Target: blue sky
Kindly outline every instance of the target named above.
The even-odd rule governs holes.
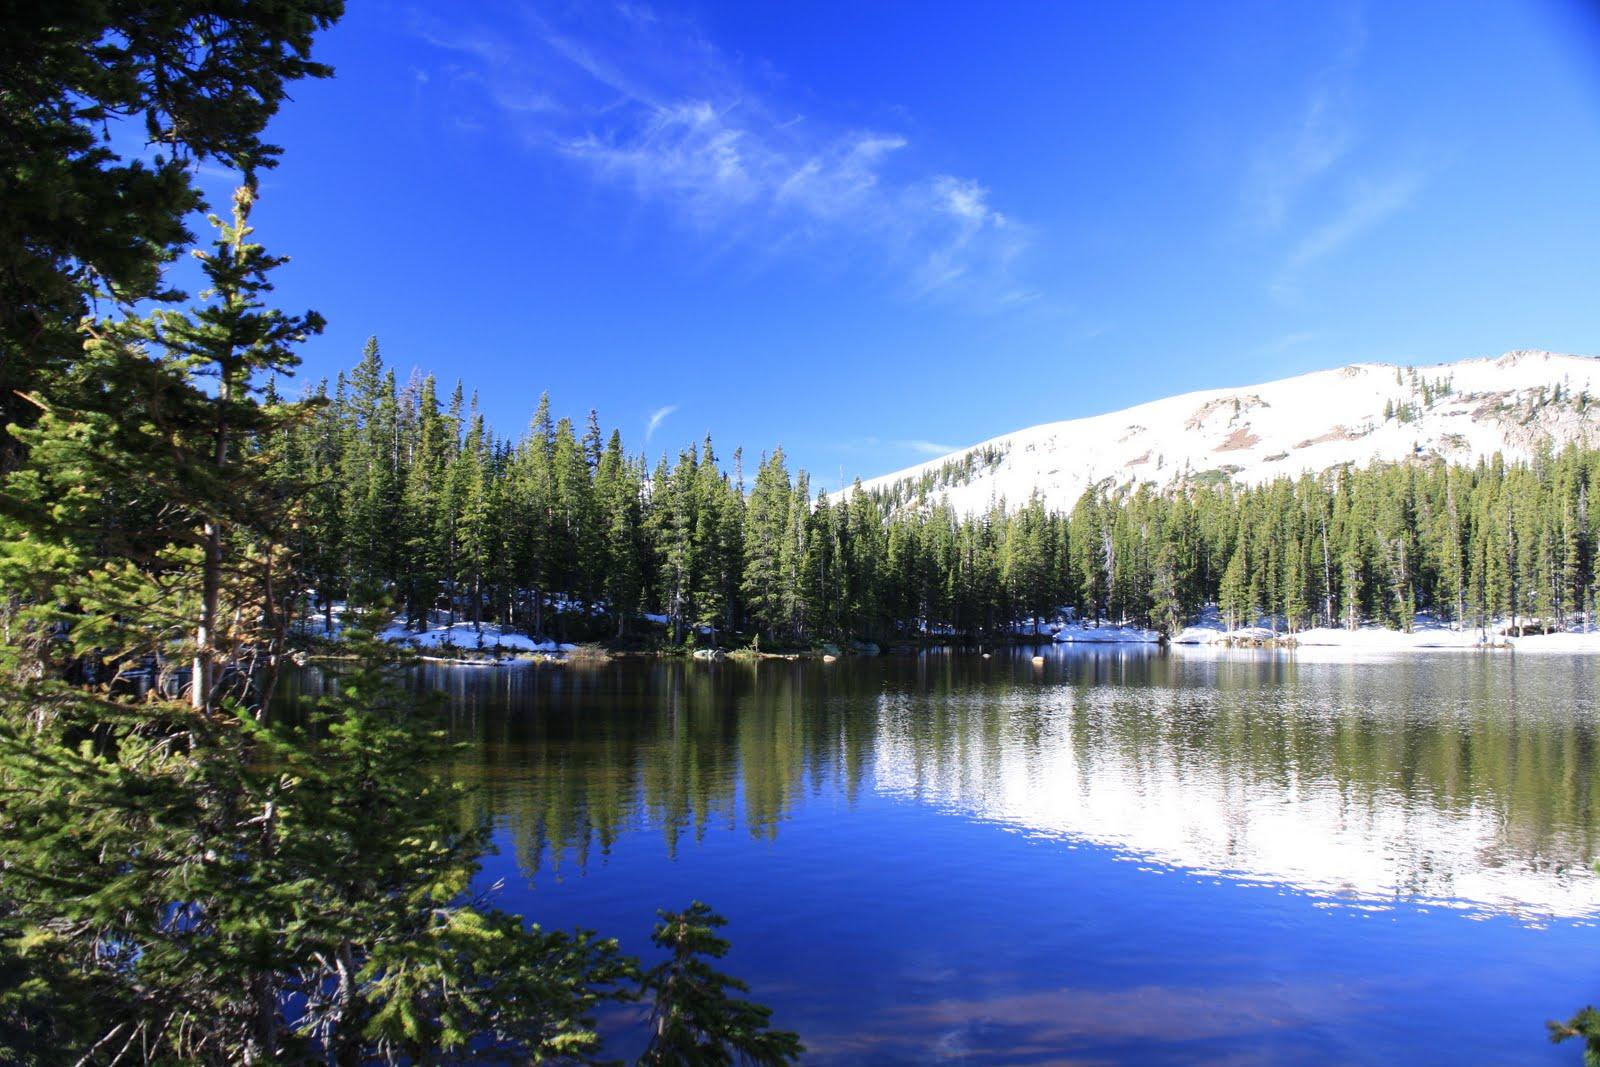
[[[414,366],[466,381],[500,431],[519,434],[541,390],[575,420],[593,406],[633,449],[674,450],[711,430],[724,456],[741,443],[752,456],[777,443],[828,487],[1039,422],[1091,414],[1190,389],[1240,384],[1364,359],[1427,363],[1530,347],[1600,353],[1600,32],[1586,5],[1556,2],[1445,4],[748,4],[665,6],[357,1],[320,47],[337,78],[300,86],[270,132],[287,154],[265,181],[256,223],[269,247],[294,257],[277,287],[284,306],[321,309],[331,328],[305,350],[307,380],[352,364],[370,333],[403,376]]]

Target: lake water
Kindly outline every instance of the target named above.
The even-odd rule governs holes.
[[[703,899],[728,917],[733,950],[725,962],[822,1063],[1581,1063],[1579,1047],[1549,1045],[1543,1025],[1600,997],[1600,879],[1591,870],[1600,826],[1595,659],[1464,653],[1338,663],[1279,653],[1127,648],[1050,649],[1038,668],[1027,650],[797,663],[618,662],[595,667],[417,667],[412,684],[447,693],[453,733],[468,744],[459,771],[479,782],[500,852],[486,861],[484,883],[504,879],[499,903],[549,927],[596,927],[645,955],[655,909]]]

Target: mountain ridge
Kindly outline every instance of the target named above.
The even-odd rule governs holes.
[[[1546,438],[1557,444],[1600,441],[1600,357],[1519,348],[1501,355],[1416,367],[1366,361],[1251,385],[1185,392],[1110,412],[1024,428],[861,483],[898,504],[923,498],[946,501],[958,512],[971,514],[1002,502],[1014,507],[1037,493],[1049,509],[1070,509],[1086,487],[1112,480],[1119,484],[1169,486],[1191,480],[1231,480],[1249,485],[1354,464],[1428,456],[1469,464],[1498,452],[1510,459],[1526,458]]]

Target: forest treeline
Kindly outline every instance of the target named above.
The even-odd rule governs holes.
[[[354,370],[314,389],[313,417],[286,426],[267,447],[286,478],[311,487],[299,536],[314,610],[328,612],[355,582],[386,586],[412,626],[444,612],[452,621],[494,622],[567,639],[629,638],[646,618],[667,619],[669,641],[718,644],[732,633],[756,632],[780,643],[938,634],[978,637],[1016,630],[1068,610],[1084,621],[1132,622],[1173,632],[1213,603],[1231,627],[1269,618],[1288,629],[1378,623],[1408,630],[1419,612],[1477,627],[1515,618],[1555,627],[1593,616],[1596,597],[1596,531],[1589,519],[1590,488],[1600,476],[1600,449],[1546,446],[1525,463],[1496,457],[1467,466],[1420,458],[1242,486],[1208,478],[1166,487],[1101,485],[1088,489],[1069,513],[1053,512],[1038,499],[994,502],[984,514],[960,515],[929,492],[909,501],[859,490],[814,493],[806,471],[791,472],[781,446],[761,456],[747,485],[743,452],[720,457],[710,437],[651,463],[590,413],[581,429],[540,397],[527,429],[515,439],[498,435],[458,382],[444,399],[434,377],[414,374],[403,384],[383,363],[375,338]]]

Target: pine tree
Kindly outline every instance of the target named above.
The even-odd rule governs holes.
[[[805,597],[804,564],[808,552],[811,529],[811,500],[808,475],[802,470],[797,476],[788,501],[788,509],[784,518],[783,539],[779,554],[779,594],[784,625],[792,639],[799,641],[804,635],[805,621],[810,607]]]
[[[551,467],[553,427],[550,423],[548,395],[541,395],[528,428],[505,464],[504,504],[508,527],[503,531],[507,568],[515,593],[511,610],[515,621],[537,634],[544,633],[544,598],[550,582],[551,531],[554,513],[554,481]]]
[[[553,482],[554,539],[552,545],[558,587],[583,605],[586,613],[598,595],[602,547],[591,469],[584,448],[575,437],[572,423],[563,417],[557,424],[551,455]]]
[[[1240,523],[1233,553],[1224,571],[1219,592],[1220,605],[1227,627],[1231,630],[1241,625],[1251,625],[1255,622],[1256,605],[1251,601],[1250,590],[1247,527]]]
[[[1301,545],[1299,539],[1291,539],[1288,545],[1284,568],[1285,573],[1283,585],[1284,593],[1282,612],[1289,630],[1292,634],[1303,627],[1310,611],[1306,590],[1306,576]]]
[[[726,921],[697,900],[681,913],[662,912],[652,940],[671,955],[644,977],[643,988],[652,998],[651,1041],[639,1063],[653,1067],[683,1064],[714,1066],[738,1063],[775,1067],[796,1062],[805,1050],[796,1033],[770,1029],[771,1010],[731,994],[748,992],[744,983],[713,968],[707,958],[720,959],[731,946],[715,933]]]
[[[1600,1012],[1591,1006],[1587,1006],[1566,1022],[1552,1022],[1547,1023],[1552,1043],[1560,1043],[1572,1038],[1581,1038],[1584,1043],[1584,1067],[1600,1067]]]
[[[583,453],[592,473],[597,471],[603,454],[603,436],[599,421],[598,412],[591,408],[587,417],[585,433],[582,439]]]
[[[604,1000],[623,999],[634,968],[609,939],[544,931],[474,900],[467,889],[489,844],[487,823],[459,824],[450,814],[461,798],[443,770],[447,749],[432,712],[396,684],[391,668],[395,653],[358,624],[347,640],[358,667],[343,676],[336,694],[321,699],[306,732],[276,738],[276,760],[295,787],[278,814],[279,862],[300,875],[292,885],[299,918],[281,950],[308,973],[293,986],[306,1000],[294,1023],[295,1035],[333,1062],[427,1062],[467,1054],[539,1060],[597,1052],[599,1041],[587,1013]]]
[[[657,531],[661,564],[660,589],[674,644],[683,644],[687,635],[691,634],[696,616],[695,596],[701,564],[696,536],[699,496],[697,492],[699,463],[696,449],[690,448],[680,453],[677,464],[667,473],[663,459],[661,482],[653,490],[653,503],[657,511]]]
[[[771,636],[787,622],[784,588],[785,561],[793,559],[793,541],[785,539],[793,532],[790,528],[792,488],[781,447],[760,465],[747,506],[744,568],[741,589],[753,622]]]
[[[0,276],[6,279],[5,299],[0,302],[0,475],[14,469],[22,455],[6,427],[32,424],[42,411],[30,398],[53,397],[54,382],[81,359],[79,324],[103,299],[124,308],[150,299],[173,303],[184,297],[166,285],[161,271],[193,240],[184,220],[203,205],[193,163],[207,160],[250,173],[273,165],[277,150],[260,136],[287,93],[287,83],[330,75],[332,69],[309,58],[314,37],[342,14],[340,0],[291,0],[281,3],[202,10],[183,5],[29,4],[9,6],[0,16],[0,38],[5,41],[6,136],[0,143],[0,186],[6,190],[0,221]],[[129,120],[146,135],[112,141],[105,129],[115,115]],[[123,144],[148,144],[154,151],[122,153]]]
[[[862,491],[858,480],[855,484],[845,509],[843,529],[839,547],[843,596],[841,605],[847,626],[868,639],[880,637],[882,569],[886,552],[883,534],[883,520],[875,500]],[[797,485],[795,523],[811,515],[807,488]],[[809,549],[809,536],[805,547]]]
[[[1071,550],[1079,594],[1076,606],[1081,617],[1098,621],[1104,616],[1109,593],[1107,575],[1108,569],[1107,532],[1103,523],[1097,491],[1091,488],[1082,495],[1073,510],[1070,521],[1073,532]]]
[[[623,451],[620,434],[613,430],[597,468],[595,486],[596,503],[601,517],[606,603],[614,619],[616,637],[625,635],[629,618],[638,611],[641,592],[641,521],[640,494],[642,489]]]
[[[220,237],[201,263],[213,287],[211,302],[188,315],[162,309],[151,317],[92,326],[81,366],[45,411],[37,431],[22,433],[30,459],[5,485],[7,511],[16,525],[7,588],[31,594],[35,622],[68,628],[73,655],[108,658],[124,666],[146,655],[164,661],[181,635],[191,658],[190,696],[197,710],[215,709],[225,685],[238,683],[261,697],[257,682],[282,646],[286,617],[283,552],[288,535],[281,492],[266,478],[270,459],[247,443],[306,413],[298,406],[261,407],[252,375],[290,372],[297,361],[291,347],[322,326],[315,313],[293,318],[261,307],[269,272],[282,262],[249,240],[248,216],[255,192],[248,184],[238,191],[232,221],[213,220]],[[92,561],[108,553],[129,563],[98,569]],[[86,594],[76,569],[93,570],[94,591]],[[40,531],[49,531],[51,553],[37,557]],[[209,394],[196,383],[203,376],[218,383]],[[231,672],[225,681],[217,669],[226,660]],[[233,566],[223,567],[224,554],[239,556]]]
[[[1154,625],[1169,637],[1176,635],[1183,625],[1184,608],[1180,593],[1175,559],[1176,551],[1171,544],[1164,544],[1158,552],[1153,577],[1151,614]]]
[[[438,406],[435,378],[429,374],[420,385],[417,406],[415,447],[404,473],[403,507],[405,539],[405,607],[407,620],[419,629],[424,628],[447,577],[448,549],[441,535],[446,526],[444,489],[451,456],[454,432]]]

